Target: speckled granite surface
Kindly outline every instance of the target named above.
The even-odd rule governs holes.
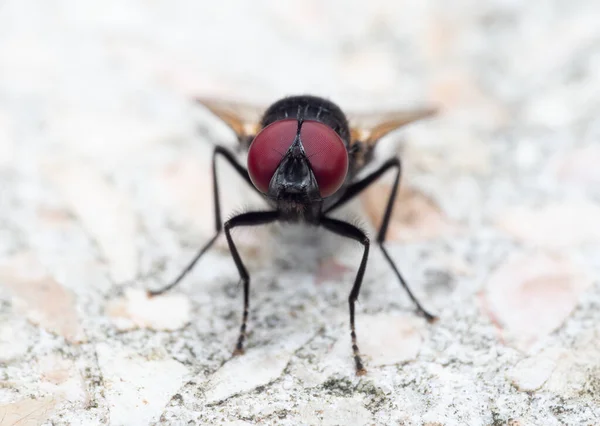
[[[600,70],[600,3],[593,1],[472,1],[276,2],[120,1],[88,2],[9,0],[0,2],[0,425],[290,424],[325,425],[594,425],[600,423]],[[380,158],[401,151],[406,168],[403,190],[390,231],[389,249],[424,305],[441,316],[432,326],[419,319],[377,249],[372,252],[357,313],[358,336],[369,373],[360,379],[354,376],[348,333],[346,301],[361,251],[352,244],[317,234],[274,228],[236,233],[253,278],[247,353],[242,357],[230,359],[239,326],[242,300],[235,269],[223,239],[175,292],[149,301],[143,291],[171,280],[212,233],[209,157],[213,142],[233,145],[233,134],[210,114],[189,102],[193,95],[221,96],[268,103],[284,95],[305,92],[330,97],[344,108],[366,110],[433,104],[442,107],[439,116],[392,135],[381,143]],[[372,235],[388,183],[383,182],[339,216],[362,223]],[[221,168],[226,216],[258,203],[226,167]],[[321,251],[309,248],[320,237]]]

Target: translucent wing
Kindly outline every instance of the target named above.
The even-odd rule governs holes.
[[[196,97],[195,101],[206,108],[219,118],[235,132],[239,141],[245,143],[257,133],[260,127],[260,121],[267,106],[262,106],[254,104],[235,101],[219,100],[221,99]]]
[[[351,143],[359,141],[367,145],[374,145],[383,137],[389,133],[399,128],[434,115],[438,112],[433,108],[424,108],[422,109],[405,110],[365,113],[349,113],[347,114],[351,129]]]
[[[350,151],[354,154],[357,168],[362,167],[372,159],[373,150],[378,141],[391,132],[412,123],[435,115],[438,111],[434,108],[422,108],[418,109],[373,112],[367,113],[349,112],[347,115],[350,125]]]

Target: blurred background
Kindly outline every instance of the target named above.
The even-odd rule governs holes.
[[[110,348],[164,348],[193,372],[215,372],[227,357],[237,330],[241,296],[234,285],[238,277],[223,242],[178,290],[192,297],[192,326],[180,332],[116,336],[108,317],[131,317],[107,303],[126,289],[161,286],[177,274],[214,230],[209,159],[215,142],[234,148],[234,136],[224,124],[191,101],[196,95],[267,104],[285,95],[309,93],[329,98],[346,110],[367,111],[437,106],[440,114],[385,137],[378,158],[401,153],[405,166],[403,188],[390,231],[390,250],[424,304],[442,317],[423,344],[426,354],[401,373],[440,381],[427,402],[398,390],[418,385],[394,381],[398,372],[382,367],[374,384],[402,395],[375,409],[368,399],[353,405],[370,407],[356,418],[387,424],[392,421],[443,421],[447,424],[490,424],[492,413],[504,421],[521,416],[534,424],[580,424],[597,418],[600,348],[577,340],[598,341],[600,248],[600,7],[599,1],[433,0],[207,2],[183,0],[72,1],[0,0],[0,279],[0,324],[0,369],[12,368],[0,378],[41,397],[50,391],[35,384],[33,358],[56,352],[64,343],[108,341]],[[288,301],[304,306],[313,323],[330,324],[313,349],[315,357],[347,329],[346,297],[359,253],[356,249],[321,257],[315,268],[300,268],[292,280],[269,292],[278,272],[268,270],[277,245],[267,248],[262,231],[239,233],[250,267],[257,271],[256,313],[251,326],[257,346],[275,336],[264,326],[275,320],[281,336],[300,326],[287,315]],[[553,354],[546,376],[551,384],[539,390],[538,406],[522,399],[518,389],[529,367],[515,372],[508,390],[492,380],[496,371],[504,372],[548,347],[561,347],[573,360],[580,349],[589,355],[586,362],[561,364]],[[374,249],[359,310],[364,313],[397,312],[413,316],[412,306]],[[93,411],[79,411],[83,394],[67,393],[72,418],[107,418],[110,406],[127,400],[109,392],[108,404],[84,374],[87,396],[99,404]],[[390,181],[382,181],[357,202],[355,214],[372,233],[382,211]],[[256,202],[223,163],[225,217]],[[114,378],[95,362],[94,346],[71,350],[73,361]],[[429,361],[449,366],[454,376],[443,379],[427,370]],[[157,419],[169,398],[147,406],[143,419]],[[314,382],[287,372],[292,394]],[[464,390],[453,417],[442,394],[455,395]],[[546,411],[561,399],[580,407],[569,412]],[[1,403],[13,403],[18,392],[0,385]],[[140,312],[135,324],[149,330],[160,328]],[[127,418],[128,409],[111,413],[115,425]],[[301,371],[312,368],[296,357],[289,361]],[[188,400],[183,406],[189,419],[198,407]],[[499,391],[505,399],[502,407],[489,402]],[[322,288],[311,285],[343,280],[345,284]],[[195,356],[183,354],[186,346],[195,348]],[[478,356],[488,365],[468,364]],[[227,413],[238,413],[235,405],[226,405]],[[568,380],[567,371],[582,373]],[[169,399],[184,383],[175,384]],[[534,359],[530,365],[549,365]]]
[[[208,232],[213,222],[195,211],[204,203],[201,187],[208,184],[208,157],[214,143],[233,144],[232,135],[223,125],[190,101],[193,96],[213,96],[267,104],[288,94],[312,93],[331,98],[345,109],[364,111],[434,105],[442,111],[437,118],[406,130],[414,142],[406,147],[407,179],[415,178],[423,188],[436,186],[443,180],[444,188],[433,188],[448,215],[480,224],[484,216],[525,193],[530,203],[545,197],[597,191],[598,125],[598,35],[595,1],[578,3],[498,1],[476,2],[400,2],[383,0],[371,2],[232,2],[225,6],[214,2],[104,2],[98,3],[3,1],[0,5],[0,154],[5,194],[29,181],[47,184],[57,175],[51,166],[61,162],[83,167],[120,187],[133,209],[143,213],[142,223],[155,214]],[[11,217],[22,202],[12,205],[5,195],[3,211]],[[394,136],[392,149],[397,149],[399,135]],[[59,166],[58,174],[73,171]],[[6,246],[16,239],[1,238]],[[492,173],[501,180],[485,180]],[[426,173],[414,175],[415,168]]]

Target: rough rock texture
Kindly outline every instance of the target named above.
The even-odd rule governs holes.
[[[600,425],[600,33],[600,1],[361,1],[243,2],[6,0],[0,2],[0,425],[286,424],[291,425]],[[378,250],[373,248],[357,312],[358,335],[368,371],[365,377],[354,376],[349,340],[347,298],[361,251],[353,244],[325,234],[272,227],[235,233],[253,279],[248,344],[245,356],[231,359],[241,316],[242,300],[236,271],[222,238],[176,291],[150,301],[144,291],[170,281],[212,234],[213,218],[209,161],[213,142],[234,146],[233,134],[222,123],[189,100],[197,94],[268,103],[283,95],[304,92],[330,97],[346,109],[369,110],[436,104],[441,110],[438,116],[385,137],[377,158],[400,152],[405,163],[403,187],[390,229],[389,250],[423,304],[441,317],[433,326],[419,318]],[[338,216],[362,224],[373,236],[390,183],[388,177]],[[259,203],[225,164],[220,169],[225,217]]]

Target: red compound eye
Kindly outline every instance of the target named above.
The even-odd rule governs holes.
[[[313,121],[305,121],[302,126],[300,135],[303,146],[318,184],[320,192],[322,197],[330,196],[340,188],[346,177],[348,169],[348,156],[346,147],[340,136],[330,127],[319,122]]]
[[[332,129],[326,125],[315,121],[303,121],[300,136],[302,144],[316,180],[322,197],[330,196],[340,188],[344,181],[348,168],[348,156],[346,148],[340,136]],[[248,158],[248,172],[253,183],[262,193],[267,193],[271,179],[285,154],[295,139],[299,122],[295,119],[287,119],[278,121],[267,126],[255,137],[249,149]]]
[[[267,126],[256,135],[249,149],[247,162],[249,175],[254,185],[263,193],[267,193],[271,179],[285,154],[293,142],[298,128],[298,121],[295,119],[288,119],[275,122]]]

